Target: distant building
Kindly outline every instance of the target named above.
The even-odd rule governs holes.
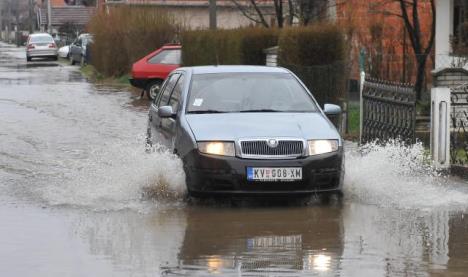
[[[84,29],[96,11],[96,6],[84,6],[85,1],[81,0],[50,0],[51,8],[51,15],[50,17],[52,30],[48,30],[49,18],[48,13],[47,0],[37,0],[36,4],[37,6],[36,11],[37,15],[38,25],[41,31],[48,31],[51,33],[58,33],[61,27],[67,24],[75,26],[76,29],[80,30]],[[98,4],[102,3],[105,0],[98,0],[94,1]]]
[[[79,28],[84,29],[96,11],[96,8],[92,7],[78,6],[62,6],[58,7],[51,7],[51,24],[52,28],[49,32],[53,33],[57,33],[61,26],[68,24],[73,24]],[[38,18],[39,24],[41,31],[46,31],[48,27],[48,20],[49,20],[47,8],[39,8],[38,11]]]
[[[204,28],[208,28],[209,24],[209,0],[106,0],[104,4],[108,7],[119,5],[148,5],[160,7],[175,15],[183,24],[193,29]],[[237,27],[254,25],[254,23],[242,14],[238,7],[230,0],[217,0],[217,26],[220,28],[237,28]],[[274,17],[271,15],[273,12],[272,0],[257,0],[260,8],[268,14],[266,17],[269,22],[274,21]]]

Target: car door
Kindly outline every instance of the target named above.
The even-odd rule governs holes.
[[[171,125],[167,121],[175,120],[171,118],[160,118],[158,114],[158,109],[163,106],[167,106],[170,100],[171,94],[181,74],[177,72],[170,75],[164,83],[162,90],[158,97],[152,103],[150,107],[149,116],[149,123],[151,130],[152,142],[158,142],[164,145],[169,148],[172,147],[172,141],[171,134],[168,130],[168,125]]]
[[[181,97],[185,82],[185,77],[183,73],[181,73],[173,90],[170,97],[167,105],[172,107],[172,109],[175,114],[179,114],[180,109],[181,107],[180,103]],[[162,120],[161,125],[161,131],[163,134],[167,134],[167,136],[170,141],[168,142],[170,149],[174,149],[175,141],[176,137],[177,123],[178,117],[174,118],[169,118]]]

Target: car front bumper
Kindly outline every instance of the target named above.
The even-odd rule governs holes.
[[[341,146],[338,152],[323,154],[299,159],[285,160],[256,160],[200,154],[196,149],[184,157],[184,167],[187,178],[187,186],[191,194],[232,194],[255,195],[278,195],[280,194],[291,195],[313,194],[327,192],[341,192],[344,174],[343,159],[343,150]],[[302,167],[302,180],[298,181],[247,181],[247,167]]]

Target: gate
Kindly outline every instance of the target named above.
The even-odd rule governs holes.
[[[452,165],[468,165],[468,83],[458,87],[451,88],[451,109],[450,116],[451,122],[450,131],[450,159]]]
[[[365,143],[377,140],[383,142],[392,139],[398,139],[406,143],[411,144],[415,142],[416,138],[415,134],[416,116],[416,105],[414,87],[407,84],[393,83],[370,78],[366,78],[362,90],[362,125],[361,143]]]

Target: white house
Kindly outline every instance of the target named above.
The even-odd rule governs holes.
[[[457,31],[465,19],[465,8],[468,1],[464,0],[435,0],[436,6],[436,27],[435,50],[435,69],[441,69],[447,67],[466,66],[466,57],[464,58],[457,57],[453,55],[451,47],[451,38],[457,35]]]

